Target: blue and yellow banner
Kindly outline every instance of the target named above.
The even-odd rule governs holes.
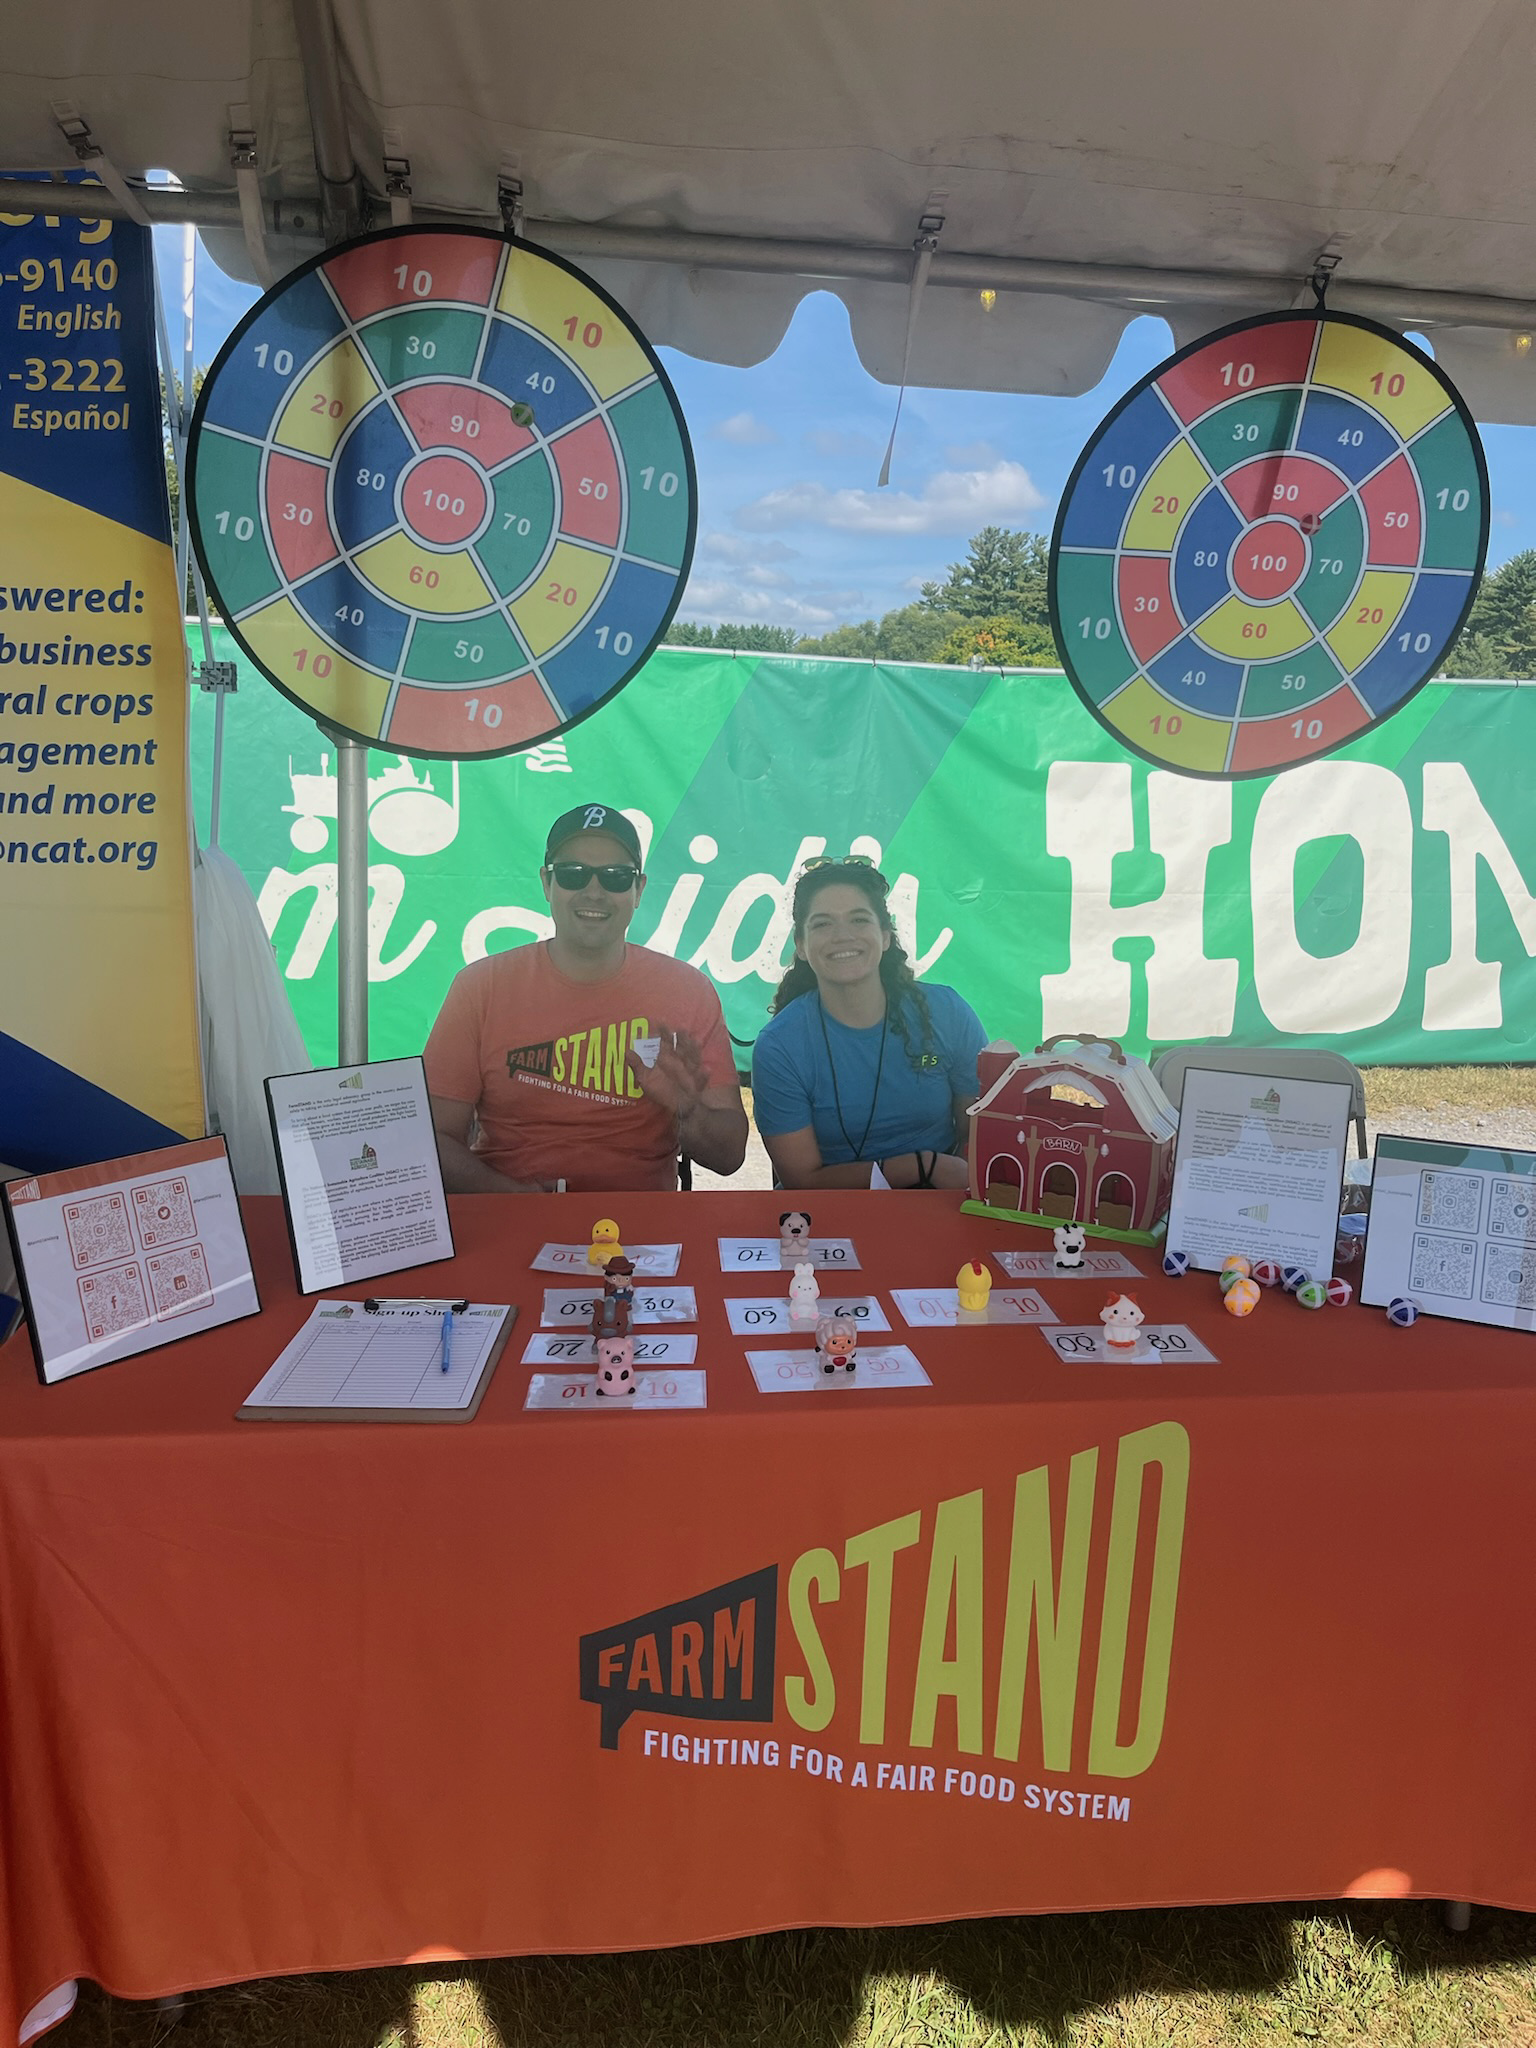
[[[127,222],[0,213],[0,800],[0,1161],[32,1171],[52,1170],[202,1132],[203,1119],[186,792],[186,664],[169,522],[154,334],[152,249],[149,231]]]

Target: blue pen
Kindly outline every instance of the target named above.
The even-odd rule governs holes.
[[[441,1370],[446,1373],[450,1369],[451,1359],[451,1340],[454,1316],[453,1309],[448,1309],[443,1313],[442,1332]]]

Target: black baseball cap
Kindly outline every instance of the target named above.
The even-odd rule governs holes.
[[[639,836],[632,822],[617,808],[598,803],[573,808],[560,816],[549,829],[544,860],[546,868],[552,863],[559,848],[566,841],[582,833],[602,832],[619,842],[630,855],[637,869],[644,868]]]

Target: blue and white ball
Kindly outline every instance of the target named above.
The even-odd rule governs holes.
[[[1417,1306],[1412,1300],[1405,1297],[1397,1297],[1392,1300],[1386,1311],[1388,1321],[1398,1327],[1408,1327],[1415,1323],[1419,1312]]]
[[[1190,1266],[1190,1259],[1187,1253],[1180,1251],[1170,1251],[1165,1253],[1162,1260],[1162,1270],[1167,1277],[1183,1277],[1188,1273]]]
[[[1295,1265],[1285,1265],[1282,1270],[1282,1285],[1285,1292],[1295,1294],[1308,1282],[1309,1276],[1305,1269]]]

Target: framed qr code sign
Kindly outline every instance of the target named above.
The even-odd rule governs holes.
[[[50,1174],[12,1179],[0,1186],[0,1203],[12,1244],[38,1375],[47,1385],[260,1311],[260,1306],[224,1139],[211,1138]]]

